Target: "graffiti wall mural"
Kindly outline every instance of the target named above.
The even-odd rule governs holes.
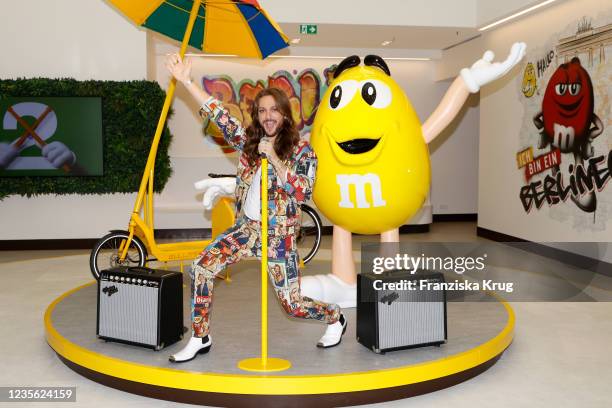
[[[612,119],[610,99],[612,92],[612,24],[594,24],[590,18],[584,17],[550,39],[544,48],[534,47],[527,56],[520,88],[520,96],[525,108],[516,160],[517,166],[522,178],[522,183],[517,195],[526,214],[547,209],[550,217],[561,222],[570,222],[576,230],[604,231],[612,213],[612,157]]]
[[[212,75],[202,77],[202,85],[207,92],[223,102],[232,115],[240,119],[244,126],[248,126],[252,120],[250,113],[255,96],[266,87],[271,87],[283,90],[288,97],[292,107],[293,118],[303,137],[308,137],[320,99],[330,83],[335,65],[324,69],[322,74],[311,68],[305,69],[299,72],[295,69],[291,72],[284,70],[276,71],[265,79],[243,79],[238,81],[228,75]],[[204,133],[209,141],[218,146],[226,153],[233,152],[232,148],[225,143],[221,133],[211,120],[204,123]]]

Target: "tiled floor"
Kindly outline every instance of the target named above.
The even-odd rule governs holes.
[[[610,342],[612,338],[612,303],[594,302],[522,303],[512,304],[517,316],[515,340],[497,364],[481,375],[464,383],[438,392],[409,399],[376,405],[382,407],[471,407],[475,406],[518,407],[609,407],[612,399],[612,356]],[[0,252],[0,318],[3,334],[0,338],[0,350],[4,369],[0,373],[0,386],[77,386],[77,403],[71,406],[163,407],[177,405],[126,393],[102,386],[80,376],[63,365],[45,341],[42,320],[44,311],[53,300],[66,291],[91,280],[87,264],[87,251],[26,251],[22,252]],[[437,223],[428,234],[403,235],[401,240],[436,241],[463,241],[476,240],[474,223]],[[330,239],[326,238],[317,260],[329,259]],[[599,289],[608,292],[611,285],[607,278],[598,277]],[[49,263],[33,262],[31,259],[49,259]],[[65,404],[36,404],[40,407]],[[357,249],[359,241],[367,238],[360,237],[355,243]]]

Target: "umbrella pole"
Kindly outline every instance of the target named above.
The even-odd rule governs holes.
[[[136,215],[138,215],[142,206],[148,182],[153,183],[152,176],[152,170],[153,170],[158,147],[167,117],[168,112],[173,98],[176,86],[176,79],[172,77],[167,90],[166,96],[149,154],[144,172],[143,178],[142,178],[133,212]],[[179,55],[183,58],[187,48],[190,39],[201,2],[201,0],[194,0],[187,26],[180,48]],[[149,209],[152,213],[152,198],[151,196]],[[131,222],[129,227],[133,227]],[[154,228],[150,224],[149,227]]]
[[[126,259],[128,250],[137,225],[136,219],[140,216],[140,211],[148,191],[148,196],[145,203],[146,207],[144,212],[146,224],[152,237],[154,236],[153,213],[153,184],[154,166],[158,147],[165,124],[176,86],[176,79],[172,77],[167,90],[165,99],[150,150],[134,207],[128,227],[129,237],[124,249],[120,252],[119,259],[122,261]],[[184,56],[195,22],[201,2],[201,0],[194,0],[187,26],[179,53],[181,58]]]
[[[291,367],[291,363],[287,360],[276,358],[268,358],[267,335],[268,331],[267,320],[267,291],[268,273],[267,269],[268,265],[268,185],[268,160],[262,157],[261,164],[261,242],[262,247],[261,254],[261,357],[257,358],[250,358],[242,360],[238,363],[238,368],[248,371],[263,372],[278,371],[282,371]]]

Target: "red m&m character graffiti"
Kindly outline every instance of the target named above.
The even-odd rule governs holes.
[[[541,136],[540,149],[550,144],[564,153],[573,152],[582,158],[590,158],[593,154],[591,143],[594,138],[603,132],[603,126],[601,120],[594,112],[594,99],[593,86],[589,74],[582,66],[579,58],[575,57],[570,62],[560,65],[549,80],[542,103],[542,110],[534,119],[535,126],[541,130]]]
[[[582,66],[579,57],[574,57],[570,61],[559,66],[549,80],[542,102],[542,110],[534,118],[534,124],[540,131],[540,141],[539,148],[544,148],[550,144],[552,149],[558,149],[563,153],[573,153],[575,166],[582,165],[584,159],[590,159],[594,153],[592,145],[592,141],[603,132],[603,124],[601,120],[594,112],[594,94],[593,87],[589,74]],[[571,196],[572,201],[582,210],[588,212],[594,212],[596,208],[596,199],[594,190],[578,196]],[[558,171],[558,167],[553,169],[554,174]]]

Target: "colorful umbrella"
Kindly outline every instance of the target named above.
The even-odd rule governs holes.
[[[277,25],[258,4],[256,0],[202,0],[197,8],[197,15],[188,41],[189,45],[202,50],[206,53],[231,54],[246,57],[264,58],[278,50],[288,46],[288,40]],[[192,0],[109,0],[114,5],[136,24],[179,41],[184,38],[190,15],[196,1]]]

